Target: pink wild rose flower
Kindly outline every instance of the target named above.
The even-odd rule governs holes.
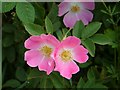
[[[60,3],[58,7],[59,7],[58,17],[59,16],[63,16],[65,13],[64,19],[63,17],[63,21],[66,27],[73,28],[73,27],[77,21],[81,20],[85,26],[86,25],[91,21],[92,21],[93,17],[93,14],[88,10],[94,10],[95,7],[94,0],[64,0],[64,1]]]
[[[38,69],[41,71],[46,71],[48,76],[53,70],[55,65],[54,62],[54,60],[51,56],[51,55],[54,51],[54,50],[59,43],[60,43],[54,36],[49,34],[49,35],[42,34],[39,36],[32,36],[25,41],[25,46],[27,49],[31,49],[25,52],[25,61],[27,61],[27,64],[31,67],[37,67],[38,65]]]
[[[85,63],[88,59],[88,54],[87,56],[88,50],[86,49],[81,45],[79,44],[81,43],[80,39],[76,38],[78,37],[72,36],[70,36],[68,37],[59,44],[59,45],[55,50],[54,59],[55,57],[55,63],[56,65],[54,71],[58,71],[61,73],[59,74],[68,79],[69,79],[73,76],[71,75],[74,74],[78,72],[80,70],[76,63],[75,64],[74,60],[80,63]]]

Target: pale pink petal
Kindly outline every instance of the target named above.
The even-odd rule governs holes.
[[[40,62],[43,57],[43,55],[37,50],[30,50],[25,52],[25,57],[24,57],[27,62],[28,65],[32,67],[34,67],[38,66]]]
[[[42,33],[41,37],[44,42],[45,43],[51,45],[55,47],[61,42],[59,40],[58,41],[56,37],[50,34],[47,35],[43,34]]]
[[[87,18],[83,17],[85,16],[79,15],[79,20],[81,20],[82,21],[84,25],[88,25],[89,21],[85,19]]]
[[[61,60],[62,61],[59,60],[54,61],[56,62],[56,66],[54,70],[60,72],[60,76],[61,75],[66,78],[69,79],[72,77],[72,74],[76,74],[79,70],[79,68],[75,62],[74,61],[64,62]]]
[[[73,27],[75,24],[79,19],[76,15],[76,14],[72,12],[69,12],[64,16],[63,21],[66,27],[73,28]]]
[[[58,16],[61,16],[68,12],[70,8],[70,3],[66,2],[63,2],[58,5],[59,9]]]
[[[39,37],[41,36],[32,36],[26,40],[24,44],[25,48],[30,49],[34,49],[39,48],[39,47],[42,42],[41,38]]]
[[[82,6],[87,9],[90,10],[94,10],[95,6],[94,0],[90,0],[89,2],[81,2]]]
[[[93,19],[93,15],[90,11],[86,10],[81,10],[80,14],[81,12],[81,15],[83,15],[87,21],[91,21]]]
[[[80,39],[74,36],[70,36],[68,37],[60,43],[62,44],[60,45],[63,45],[59,48],[64,48],[62,47],[67,48],[75,48],[78,44],[79,46],[81,42]]]
[[[54,68],[54,60],[52,58],[48,58],[44,57],[43,60],[42,59],[38,66],[39,70],[42,71],[46,71],[48,76],[53,70]]]
[[[81,21],[85,24],[83,25],[87,25],[93,18],[93,14],[89,11],[84,9],[82,10],[78,13],[76,13],[76,16],[80,19],[78,20],[83,20]]]
[[[84,2],[94,2],[94,0],[64,0],[64,2],[78,2],[76,3],[81,2],[79,3]]]
[[[88,54],[87,56],[88,50],[86,49],[82,46],[77,46],[77,47],[73,49],[73,56],[74,60],[80,63],[85,63],[88,59]]]

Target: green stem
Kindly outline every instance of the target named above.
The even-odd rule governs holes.
[[[70,84],[72,88],[72,79],[68,80],[70,81]]]
[[[103,0],[101,0],[104,6],[112,19],[113,19],[113,16],[111,10],[108,8]]]
[[[105,0],[101,0],[107,11],[109,11],[109,10],[104,1]]]
[[[67,34],[72,30],[70,29],[69,29],[64,36],[62,40],[64,40],[67,36]]]
[[[20,90],[18,89],[25,87],[23,86],[27,86],[25,85],[29,83],[30,82],[26,81],[24,83],[14,90]]]

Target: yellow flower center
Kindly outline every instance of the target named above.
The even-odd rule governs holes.
[[[72,55],[70,51],[69,50],[65,50],[61,53],[60,57],[61,55],[62,60],[66,62],[67,61],[73,60],[72,59]]]
[[[80,7],[76,5],[77,6],[72,6],[71,10],[72,12],[76,12],[80,11]]]
[[[43,46],[40,50],[42,53],[44,55],[48,57],[50,57],[50,55],[52,52],[52,48],[51,48],[47,46]]]

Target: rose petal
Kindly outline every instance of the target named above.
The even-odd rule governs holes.
[[[42,41],[40,37],[41,36],[32,36],[26,40],[24,44],[25,48],[30,49],[34,49],[39,48],[41,43],[42,43]]]
[[[42,33],[41,37],[44,42],[45,43],[51,45],[55,47],[61,42],[57,40],[56,37],[50,34],[47,35],[43,34]]]
[[[38,66],[39,70],[42,71],[46,71],[48,76],[53,70],[54,68],[54,60],[51,58],[46,58],[46,57],[42,60],[41,60],[40,64]]]
[[[87,9],[92,10],[94,10],[95,7],[94,0],[90,0],[89,2],[81,2],[82,6]]]
[[[65,48],[75,48],[78,44],[79,46],[81,42],[80,39],[74,36],[70,36],[68,37],[64,40],[61,42],[61,45]],[[61,46],[61,48],[62,48],[62,47]]]
[[[68,12],[70,8],[70,3],[66,2],[63,2],[58,5],[59,9],[58,16],[61,16]]]
[[[76,74],[79,70],[79,68],[75,62],[73,61],[66,62],[62,62],[62,59],[61,61],[59,60],[54,61],[56,62],[56,66],[54,70],[57,71],[59,71],[61,73],[59,74],[68,79],[70,79],[72,76],[72,74]]]
[[[73,2],[71,3],[78,2],[76,3],[81,2],[79,3],[84,2],[94,2],[94,0],[64,0],[64,2]]]
[[[79,19],[76,15],[76,14],[72,12],[69,12],[64,16],[63,21],[66,27],[73,28],[74,24],[75,26],[76,21],[80,20]]]
[[[77,47],[73,49],[73,53],[74,51],[73,56],[74,60],[80,63],[85,63],[88,59],[88,54],[87,56],[88,50],[86,49],[82,46],[77,46]]]
[[[25,60],[26,60],[28,65],[32,67],[34,67],[38,66],[43,57],[43,56],[39,51],[35,50],[28,50],[30,51],[26,51],[25,54]]]
[[[84,18],[88,21],[88,22],[92,20],[93,19],[93,15],[90,11],[83,9],[85,10],[80,10],[82,11],[78,14],[85,17]]]

